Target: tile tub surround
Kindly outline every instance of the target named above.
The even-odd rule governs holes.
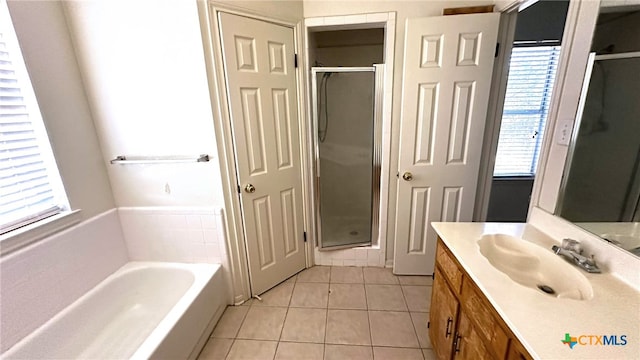
[[[542,292],[519,285],[491,265],[487,259],[480,254],[477,240],[484,234],[508,234],[536,244],[550,251],[552,245],[558,245],[561,238],[556,240],[530,224],[515,223],[431,223],[434,228],[460,264],[477,285],[526,349],[535,358],[548,359],[553,358],[574,359],[636,358],[640,350],[640,325],[637,314],[640,307],[640,290],[622,280],[621,274],[607,272],[612,266],[605,262],[601,264],[605,270],[603,274],[590,274],[579,270],[588,280],[593,288],[594,296],[591,300],[580,301],[550,297]],[[568,332],[572,336],[589,335],[626,336],[627,343],[623,346],[575,346],[571,349],[560,342]],[[630,265],[633,269],[627,271],[640,273],[640,261]]]
[[[197,262],[226,264],[226,249],[222,210],[211,208],[158,208],[125,208],[113,209],[6,255],[0,257],[0,290],[2,294],[0,298],[0,353],[5,351],[95,286],[130,260],[144,261]],[[223,272],[226,278],[225,283],[229,285],[228,272]]]
[[[0,260],[0,291],[2,295],[0,299],[0,353],[4,352],[18,341],[33,331],[96,285],[127,262],[127,249],[122,235],[120,222],[115,208],[58,233],[4,256]]]
[[[218,323],[205,347],[199,356],[200,360],[223,359],[372,359],[416,359],[436,359],[432,353],[426,325],[428,316],[432,279],[426,276],[394,276],[389,269],[364,267],[316,266],[301,272],[262,295],[262,300],[253,299],[240,306],[229,306]]]
[[[194,263],[219,263],[225,266],[226,258],[226,250],[223,212],[220,208],[202,207],[120,207],[118,211],[124,238],[127,245],[129,258],[133,261],[160,261]]]

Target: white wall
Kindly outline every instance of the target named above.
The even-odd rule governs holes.
[[[298,21],[302,20],[303,16],[303,0],[260,0],[256,1],[234,0],[221,0],[214,3],[238,9],[241,9],[256,14],[275,18],[283,20]]]
[[[114,207],[114,201],[102,153],[98,141],[89,104],[86,97],[61,3],[56,1],[9,1],[8,6],[27,67],[34,89],[66,192],[72,209],[82,209],[86,219]]]
[[[175,0],[156,1],[148,0],[120,1],[95,0],[65,3],[66,13],[102,147],[105,162],[118,155],[164,156],[210,154],[213,160],[207,163],[140,165],[108,165],[116,206],[213,206],[222,204],[221,188],[213,125],[196,2]]]
[[[377,12],[386,12],[395,11],[397,24],[395,37],[396,41],[394,56],[395,66],[393,70],[393,104],[391,142],[391,158],[389,179],[389,212],[386,220],[388,224],[387,237],[387,260],[393,259],[395,224],[395,211],[397,180],[396,175],[398,154],[402,84],[402,68],[403,60],[405,23],[407,18],[412,18],[434,16],[440,16],[444,8],[471,6],[478,5],[477,1],[472,0],[462,1],[362,1],[327,1],[304,0],[304,17],[324,17]],[[502,1],[497,8],[504,7],[506,2]],[[491,4],[495,1],[487,1],[486,4]]]

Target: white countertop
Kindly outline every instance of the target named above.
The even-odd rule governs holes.
[[[561,239],[553,239],[530,224],[520,223],[432,223],[433,227],[461,265],[482,291],[526,349],[534,358],[549,359],[640,359],[640,290],[629,285],[605,270],[602,274],[590,274],[580,270],[592,285],[594,294],[592,299],[583,301],[555,298],[536,290],[520,285],[492,266],[480,252],[477,242],[483,234],[508,234],[539,245],[550,250],[552,245],[558,245]],[[622,343],[621,336],[626,334],[626,345],[576,345],[571,349],[561,342],[567,332],[574,338],[583,335],[606,336],[617,335],[618,343]],[[640,260],[636,271],[640,272]],[[582,341],[589,340],[583,336]]]

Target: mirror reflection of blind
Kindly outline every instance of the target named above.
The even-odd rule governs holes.
[[[0,235],[19,227],[57,213],[61,210],[60,202],[52,183],[48,168],[50,152],[48,144],[42,141],[48,141],[31,87],[30,83],[7,11],[6,4],[0,4],[0,65]]]
[[[560,50],[560,46],[534,46],[532,47],[514,47],[512,52],[506,92],[494,171],[494,176],[534,176],[536,169],[552,92]]]

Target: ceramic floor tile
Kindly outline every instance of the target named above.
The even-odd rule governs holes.
[[[432,286],[433,284],[433,280],[431,276],[422,276],[415,275],[411,276],[398,276],[398,279],[401,285],[411,285]]]
[[[287,308],[281,307],[261,307],[251,306],[241,327],[237,337],[242,339],[263,340],[279,340],[279,339],[287,311]]]
[[[324,353],[324,344],[306,343],[284,342],[280,342],[277,349],[275,359],[278,360],[322,360]]]
[[[343,266],[335,266],[331,268],[331,272],[330,283],[356,283],[360,284],[364,283],[363,272],[361,267]]]
[[[421,348],[432,348],[428,332],[427,322],[429,321],[429,313],[411,312],[410,314],[419,343]]]
[[[404,286],[403,284],[402,289],[409,311],[424,312],[428,312],[430,307],[430,303],[432,288],[431,286]]]
[[[378,310],[401,311],[407,311],[407,307],[400,285],[377,285],[367,284],[365,287],[368,310]]]
[[[249,306],[228,306],[220,319],[217,324],[212,334],[212,337],[219,338],[235,338],[249,309]]]
[[[341,345],[325,344],[325,353],[324,360],[373,360],[373,356],[372,347],[367,346]]]
[[[393,275],[392,270],[388,268],[367,267],[363,269],[364,280],[366,284],[399,284],[397,276]]]
[[[296,283],[303,282],[315,282],[328,283],[330,279],[330,266],[314,266],[305,270],[304,270],[297,275]]]
[[[423,354],[420,349],[412,348],[405,348],[383,347],[373,347],[373,351],[375,360],[400,360],[398,359],[407,360],[423,360]]]
[[[296,282],[290,304],[291,307],[300,307],[323,308],[327,308],[329,285],[328,283],[306,283]]]
[[[369,317],[371,329],[372,345],[377,346],[406,347],[418,349],[419,345],[413,325],[412,321],[408,312],[373,311],[369,311]]]
[[[365,293],[365,288],[363,284],[335,284],[331,283],[330,286],[328,307],[331,309],[358,309],[365,310],[367,309],[367,305]]]
[[[248,340],[237,339],[233,344],[226,360],[257,360],[274,359],[275,354],[278,343],[277,341],[270,341]]]
[[[273,288],[260,296],[262,300],[254,299],[251,304],[253,306],[269,306],[288,307],[291,297],[295,283],[292,282],[290,283],[285,282]]]
[[[361,345],[371,345],[371,339],[369,325],[368,315],[366,311],[356,310],[328,310],[326,337],[325,343],[332,344]]]
[[[285,341],[303,342],[320,343],[324,343],[327,312],[327,310],[323,309],[295,308],[289,308],[280,340]]]
[[[215,338],[210,338],[199,355],[197,360],[225,360],[226,357],[234,341],[233,339]]]
[[[422,349],[424,359],[427,360],[437,360],[437,358],[433,350],[431,349]]]

